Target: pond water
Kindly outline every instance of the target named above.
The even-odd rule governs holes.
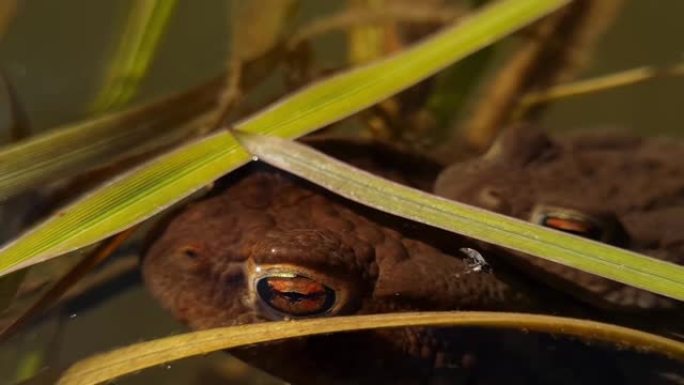
[[[120,25],[133,0],[120,0],[103,3],[85,0],[21,1],[16,18],[0,44],[0,63],[15,88],[36,132],[84,118],[87,105],[97,90],[108,55],[115,47]],[[115,287],[102,289],[107,300],[78,302],[56,311],[34,323],[23,333],[0,346],[0,385],[10,383],[32,367],[45,367],[44,377],[33,383],[50,383],[50,371],[58,369],[86,356],[130,343],[169,335],[187,330],[161,309],[140,284],[137,273],[127,274]],[[224,0],[189,1],[179,0],[166,37],[135,102],[143,101],[197,84],[221,72],[228,49],[226,19],[228,8]],[[681,101],[684,96],[684,77],[652,81],[644,84],[566,100],[551,107],[544,117],[544,125],[554,130],[608,126],[623,127],[649,135],[684,135],[684,127],[681,123]],[[628,0],[619,18],[600,44],[591,66],[583,73],[587,76],[599,75],[648,64],[663,65],[684,60],[684,24],[680,21],[684,12],[684,2],[677,0],[653,2]],[[228,376],[236,384],[276,384],[280,381],[221,353],[170,364],[119,380],[119,384],[163,383],[168,384],[204,384],[219,383],[221,376]],[[305,0],[303,8],[307,18],[343,6],[342,0],[323,4]],[[319,49],[321,55],[339,56],[340,39],[331,38]],[[0,122],[7,123],[8,111],[4,107],[0,113]],[[0,140],[8,141],[8,132],[0,132]]]

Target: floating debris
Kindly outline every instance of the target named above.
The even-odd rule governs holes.
[[[470,248],[462,248],[458,250],[467,256],[466,262],[471,271],[476,272],[486,271],[490,271],[490,266],[480,252],[474,249]]]

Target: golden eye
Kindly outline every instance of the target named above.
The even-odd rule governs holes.
[[[604,226],[602,221],[594,217],[575,210],[563,208],[544,206],[537,206],[533,212],[531,220],[540,225],[569,233],[575,235],[581,236],[595,240],[602,241],[605,236]]]
[[[273,309],[284,314],[297,317],[319,315],[327,312],[334,306],[336,299],[335,291],[321,283],[307,277],[293,274],[278,274],[261,277],[256,284],[256,291],[263,302]]]

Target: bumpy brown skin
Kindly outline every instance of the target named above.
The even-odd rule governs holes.
[[[262,165],[254,165],[219,182],[212,195],[186,206],[163,224],[143,260],[143,273],[149,289],[177,318],[197,329],[265,321],[275,319],[260,302],[247,276],[250,266],[276,263],[295,265],[314,273],[321,283],[344,282],[352,294],[349,300],[332,314],[358,314],[413,310],[479,309],[520,311],[554,307],[564,296],[538,287],[485,253],[491,268],[477,271],[459,248],[472,246],[465,239],[372,210],[335,196],[301,180]],[[332,378],[344,383],[390,383],[419,384],[432,369],[456,368],[461,378],[456,383],[485,383],[506,379],[508,383],[575,383],[571,374],[553,369],[540,369],[553,360],[568,363],[566,356],[560,358],[529,341],[522,344],[516,334],[485,335],[473,330],[415,329],[378,331],[303,339],[242,350],[240,356],[288,380],[298,383],[332,383]],[[434,165],[416,166],[418,160],[381,148],[372,148],[372,157],[356,156],[354,164],[381,171],[382,175],[425,189],[438,171]],[[369,146],[346,146],[328,141],[316,144],[325,151],[361,155]],[[472,366],[473,357],[489,364]],[[448,377],[453,382],[455,374],[450,369]],[[487,365],[493,365],[498,369],[492,372]],[[586,384],[586,377],[576,381]]]
[[[211,196],[190,204],[171,216],[159,229],[143,260],[143,272],[147,287],[180,320],[197,329],[274,320],[255,296],[246,274],[250,264],[288,263],[316,272],[319,280],[326,285],[330,279],[346,282],[353,292],[352,299],[334,314],[357,314],[415,310],[463,309],[524,310],[530,308],[537,298],[526,281],[509,275],[508,270],[491,261],[492,268],[477,270],[458,249],[470,245],[461,238],[376,211],[337,197],[313,185],[263,165],[256,164],[221,181]],[[240,356],[282,377],[300,383],[305,379],[311,383],[329,382],[332,378],[377,383],[377,377],[367,373],[381,374],[383,381],[415,383],[415,376],[421,377],[435,367],[451,366],[476,350],[484,341],[467,334],[456,339],[440,337],[455,332],[432,329],[402,329],[313,338],[245,350]],[[420,161],[396,152],[382,148],[374,148],[371,157],[358,155],[354,159],[357,165],[382,171],[383,176],[426,189],[440,169],[434,165],[419,165]],[[326,141],[316,145],[324,150],[349,154],[360,148],[368,152],[368,145],[352,146]]]
[[[144,257],[143,270],[147,284],[155,295],[183,321],[198,329],[265,319],[248,297],[251,295],[243,273],[248,262],[257,265],[278,263],[294,265],[314,271],[322,277],[348,282],[356,291],[357,302],[342,309],[344,313],[373,313],[385,308],[417,307],[400,303],[426,303],[424,309],[445,308],[524,308],[531,301],[518,281],[493,269],[474,271],[470,261],[457,249],[468,245],[463,239],[373,210],[335,196],[313,185],[259,163],[222,181],[211,196],[190,204],[165,224]],[[451,251],[450,255],[433,246],[433,243]],[[391,168],[385,168],[385,175],[392,174]],[[513,279],[515,288],[508,282]]]
[[[586,132],[552,138],[530,127],[521,126],[508,130],[486,156],[480,159],[453,165],[444,171],[436,181],[435,194],[528,220],[535,205],[542,204],[572,209],[606,219],[614,232],[621,233],[614,237],[616,245],[678,264],[684,264],[684,143],[672,140],[637,138],[614,132]],[[521,270],[595,305],[614,310],[630,311],[681,308],[681,303],[641,290],[536,258],[515,254],[515,262],[521,266]]]

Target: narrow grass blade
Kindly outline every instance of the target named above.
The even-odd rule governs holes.
[[[0,200],[29,188],[76,174],[136,152],[143,151],[143,145],[162,146],[183,135],[183,130],[188,127],[182,125],[202,112],[210,109],[215,103],[215,97],[221,85],[217,80],[198,88],[132,109],[76,124],[56,128],[46,133],[15,144],[0,148]]]
[[[291,138],[334,122],[372,105],[434,74],[447,66],[488,45],[567,3],[567,0],[504,0],[485,7],[480,11],[459,21],[455,26],[447,28],[430,38],[399,53],[370,64],[327,79],[304,90],[239,124],[235,127],[250,132],[275,133],[279,136]]]
[[[119,178],[71,205],[13,242],[0,249],[0,275],[34,264],[95,242],[148,218],[247,161],[250,156],[240,148],[229,133],[223,132],[183,147]],[[506,0],[486,8],[457,25],[446,30],[403,52],[376,63],[319,82],[252,117],[240,123],[235,127],[248,131],[290,138],[300,136],[347,116],[421,80],[447,65],[525,25],[564,4],[566,0]]]
[[[480,93],[480,100],[471,108],[470,115],[462,124],[461,130],[468,144],[475,149],[484,150],[489,147],[501,129],[514,121],[526,120],[527,115],[532,120],[533,111],[524,111],[518,108],[519,102],[526,93],[536,89],[545,88],[563,79],[568,80],[585,64],[597,40],[610,23],[621,6],[623,0],[605,0],[603,1],[574,1],[558,13],[534,26],[523,43],[491,78]],[[513,115],[517,109],[521,115],[517,117]]]
[[[350,199],[387,212],[450,231],[556,262],[677,299],[684,300],[684,267],[590,240],[540,226],[461,203],[445,199],[383,179],[332,158],[302,144],[277,138],[236,132],[237,139],[254,155],[263,161],[313,182]]]
[[[527,94],[521,101],[521,108],[529,108],[537,104],[546,103],[560,99],[609,90],[620,87],[639,84],[643,82],[670,77],[684,76],[684,62],[680,62],[674,65],[664,66],[645,66],[588,79],[581,80],[556,86],[549,89]]]
[[[26,233],[0,250],[0,269],[4,274],[92,243],[141,221],[166,208],[171,204],[188,195],[249,160],[249,156],[235,141],[229,133],[221,132],[203,140],[194,142],[123,175],[73,204],[63,209],[33,230]]]
[[[491,328],[513,328],[580,337],[587,339],[617,343],[622,347],[631,347],[646,351],[656,351],[684,361],[684,344],[655,335],[623,327],[591,321],[560,317],[528,314],[480,312],[426,312],[422,313],[401,313],[313,319],[306,320],[273,322],[221,328],[184,334],[132,345],[82,360],[67,370],[59,381],[58,385],[87,385],[103,383],[124,375],[171,361],[224,349],[283,339],[336,332],[396,327],[421,326],[475,326]]]
[[[119,46],[113,57],[105,77],[104,83],[99,94],[95,98],[90,109],[94,113],[99,113],[115,109],[124,105],[134,96],[154,57],[156,49],[176,5],[177,0],[139,0],[132,3],[126,26],[120,37]]]
[[[29,119],[21,102],[11,82],[3,71],[0,68],[0,82],[5,90],[10,118],[10,124],[7,130],[10,136],[10,142],[14,143],[26,137],[30,136],[31,130]],[[12,303],[28,272],[24,271],[0,278],[0,314],[2,314]],[[12,222],[15,224],[8,223],[8,216],[17,217],[17,213],[22,213],[22,204],[17,205],[10,202],[3,202],[0,198],[0,220],[3,220],[4,230],[12,232],[11,229],[23,224],[22,218],[15,218]],[[0,10],[0,36],[1,38],[5,28],[4,22],[8,22],[2,14],[3,10]],[[13,18],[16,5],[14,2],[10,2],[4,6],[12,8],[4,11],[12,13]],[[17,199],[20,201],[31,200],[33,205],[39,203],[27,196]]]
[[[233,108],[238,104],[243,96],[249,70],[247,63],[254,63],[257,68],[261,67],[260,72],[269,72],[267,68],[273,69],[280,61],[272,57],[281,45],[281,41],[285,31],[290,24],[291,16],[297,5],[296,0],[232,0],[229,24],[231,33],[230,46],[230,53],[227,59],[226,68],[227,74],[223,90],[219,96],[217,105],[210,123],[206,127],[204,131],[209,132],[219,128],[224,122]],[[262,60],[268,62],[265,66],[256,64]],[[270,60],[265,56],[271,56]]]

